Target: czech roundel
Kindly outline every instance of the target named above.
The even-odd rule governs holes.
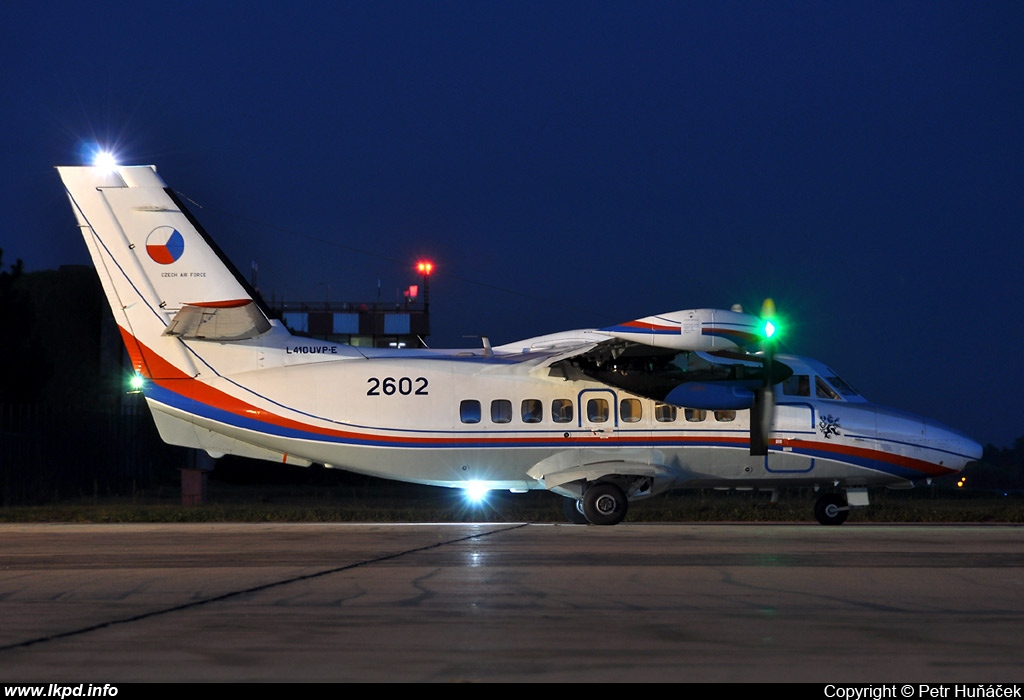
[[[156,262],[163,265],[168,265],[173,263],[181,257],[184,251],[184,238],[176,229],[164,225],[153,230],[147,238],[146,249],[150,257]]]

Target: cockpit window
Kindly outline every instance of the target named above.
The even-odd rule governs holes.
[[[828,367],[816,363],[809,370],[801,368],[806,374],[794,374],[782,382],[782,394],[791,397],[815,397],[821,399],[859,403],[867,401],[857,391]]]
[[[821,398],[835,400],[840,400],[841,398],[839,394],[831,387],[828,384],[825,380],[820,377],[815,377],[816,393],[816,397]]]
[[[805,374],[798,375],[794,374],[787,379],[783,384],[783,392],[785,395],[810,397],[810,376]]]
[[[834,374],[830,374],[826,379],[830,385],[836,389],[842,396],[859,396],[861,395],[846,382],[842,379]]]

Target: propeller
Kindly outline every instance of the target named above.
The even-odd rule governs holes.
[[[775,318],[775,304],[771,298],[766,298],[762,304],[760,317],[762,322],[762,351],[764,356],[763,379],[762,386],[754,391],[754,400],[750,417],[750,455],[755,456],[767,456],[768,442],[774,415],[774,356],[778,333]]]

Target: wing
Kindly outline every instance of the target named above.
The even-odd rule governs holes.
[[[752,408],[756,390],[785,380],[792,373],[791,369],[776,361],[769,363],[759,349],[765,338],[761,331],[763,320],[738,310],[694,309],[651,316],[606,328],[564,332],[495,348],[496,353],[531,353],[537,359],[532,372],[544,372],[569,379],[588,378],[657,401],[694,408],[729,410]]]

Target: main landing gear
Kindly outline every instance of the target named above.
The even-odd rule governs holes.
[[[583,511],[583,507],[582,500],[578,500],[570,497],[562,497],[563,512],[566,518],[571,524],[585,525],[589,523]]]
[[[615,484],[608,482],[599,482],[588,487],[579,501],[570,497],[563,500],[563,510],[568,520],[575,524],[616,525],[624,519],[628,509],[628,499],[625,492]]]

